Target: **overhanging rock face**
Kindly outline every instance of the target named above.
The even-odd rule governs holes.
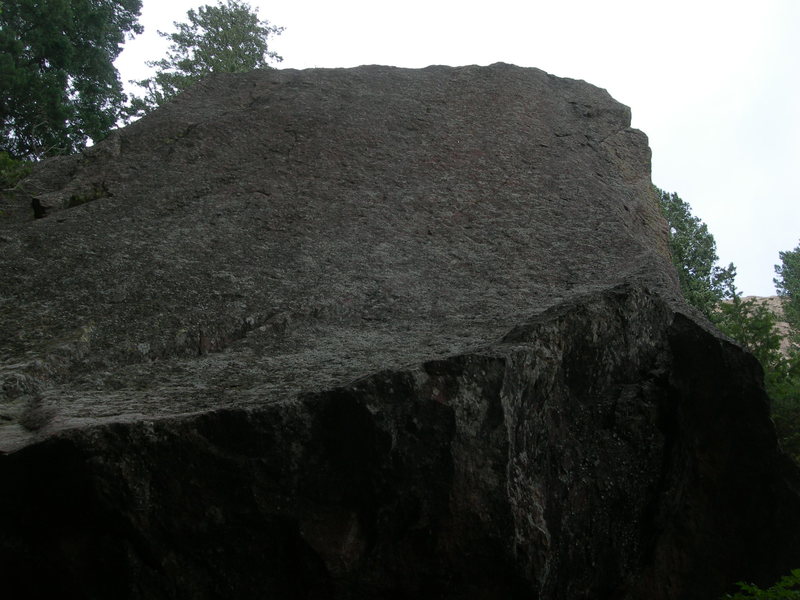
[[[9,493],[0,494],[0,561],[4,582],[21,598],[47,594],[94,598],[713,598],[739,579],[769,580],[800,564],[800,476],[778,450],[756,360],[694,320],[681,305],[666,249],[666,232],[651,189],[646,138],[630,128],[629,110],[590,85],[508,65],[486,67],[272,71],[212,78],[81,155],[47,162],[26,183],[29,194],[9,201],[0,236],[2,388],[0,477]]]

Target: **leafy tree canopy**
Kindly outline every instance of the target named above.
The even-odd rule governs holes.
[[[784,316],[793,330],[793,336],[795,344],[800,343],[798,339],[800,332],[800,244],[793,250],[778,253],[782,264],[774,266],[778,277],[773,280],[779,295],[783,301]]]
[[[771,587],[766,589],[762,589],[754,585],[741,582],[736,584],[740,589],[739,592],[732,595],[726,595],[725,598],[732,600],[782,600],[795,599],[800,600],[800,569],[794,569],[787,575],[783,577]]]
[[[253,9],[246,3],[235,0],[228,0],[223,4],[202,6],[197,10],[188,10],[188,23],[174,23],[177,31],[172,33],[158,32],[161,36],[169,39],[171,43],[166,58],[146,63],[158,70],[153,77],[133,83],[145,88],[146,92],[143,97],[134,98],[128,111],[131,117],[146,114],[209,74],[217,72],[244,72],[271,66],[270,61],[280,62],[283,58],[269,49],[269,38],[282,32],[284,28],[273,26],[267,21],[259,20],[257,9]]]
[[[782,337],[776,326],[777,322],[777,317],[768,307],[753,298],[743,300],[732,284],[731,289],[733,296],[729,302],[723,302],[719,304],[715,317],[716,325],[726,334],[737,341],[754,355],[766,370],[777,365],[783,359],[780,350]]]
[[[767,389],[773,401],[773,417],[783,448],[800,464],[800,245],[793,250],[779,253],[781,264],[775,267],[778,276],[774,281],[779,295],[782,299],[784,317],[791,328],[788,337],[792,344],[787,355],[772,368],[765,369]]]
[[[137,21],[141,8],[141,0],[4,0],[0,5],[0,149],[17,158],[38,159],[48,155],[71,152],[84,146],[89,138],[100,139],[115,125],[125,100],[117,70],[113,65],[127,34],[141,33],[142,29]]]
[[[726,269],[715,265],[718,259],[715,241],[704,222],[691,214],[691,206],[674,193],[669,193],[656,188],[662,211],[669,225],[669,242],[673,263],[677,270],[682,292],[688,303],[696,307],[711,320],[715,320],[715,309],[722,299],[732,299],[735,295],[733,285],[736,271],[732,262]]]
[[[12,158],[7,152],[0,152],[0,199],[4,191],[9,191],[22,179],[29,174],[31,167],[31,163],[27,161],[23,161]],[[0,3],[0,10],[2,7],[2,3]]]

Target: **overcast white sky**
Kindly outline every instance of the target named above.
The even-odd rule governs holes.
[[[280,68],[349,67],[368,63],[418,68],[434,64],[461,65],[503,62],[540,68],[559,76],[581,79],[608,90],[613,97],[632,108],[634,126],[648,134],[653,154],[653,182],[664,190],[677,192],[708,226],[716,241],[721,263],[733,262],[738,268],[737,286],[746,295],[774,295],[773,277],[779,251],[795,249],[800,241],[800,186],[795,180],[800,172],[800,2],[793,0],[675,0],[665,1],[629,0],[428,1],[296,0],[278,1],[250,0],[262,18],[287,29],[272,45],[285,59]],[[162,58],[167,44],[155,31],[173,31],[173,21],[186,21],[186,11],[217,0],[144,0],[141,20],[146,33],[129,42],[116,64],[124,81],[148,76],[144,61]]]

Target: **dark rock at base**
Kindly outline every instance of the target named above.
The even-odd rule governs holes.
[[[272,71],[210,78],[160,110],[80,155],[44,162],[0,225],[0,352],[0,482],[0,590],[10,598],[242,599],[476,598],[704,600],[721,596],[737,579],[766,584],[800,563],[800,473],[778,448],[758,365],[752,356],[722,337],[681,303],[666,248],[666,230],[651,189],[647,140],[630,126],[629,111],[596,87],[508,65],[486,67]],[[33,198],[45,212],[41,219],[29,212]]]
[[[796,468],[778,452],[756,361],[737,347],[712,335],[645,289],[625,286],[573,299],[512,330],[501,342],[474,353],[427,362],[406,370],[381,372],[344,387],[255,410],[222,410],[192,417],[75,429],[2,458],[0,469],[7,492],[0,499],[2,579],[15,598],[54,596],[97,598],[601,598],[714,599],[734,578],[761,579],[796,565],[800,526]]]

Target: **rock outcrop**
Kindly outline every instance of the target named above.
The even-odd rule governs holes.
[[[751,356],[718,335],[681,303],[667,252],[666,233],[650,183],[647,138],[630,127],[629,111],[598,88],[531,69],[492,67],[270,71],[211,77],[163,108],[77,156],[47,161],[26,181],[27,194],[5,202],[0,241],[0,352],[0,476],[8,493],[0,494],[0,581],[18,597],[143,598],[613,598],[684,599],[717,597],[739,578],[765,582],[800,564],[800,475],[777,446],[758,365]]]

